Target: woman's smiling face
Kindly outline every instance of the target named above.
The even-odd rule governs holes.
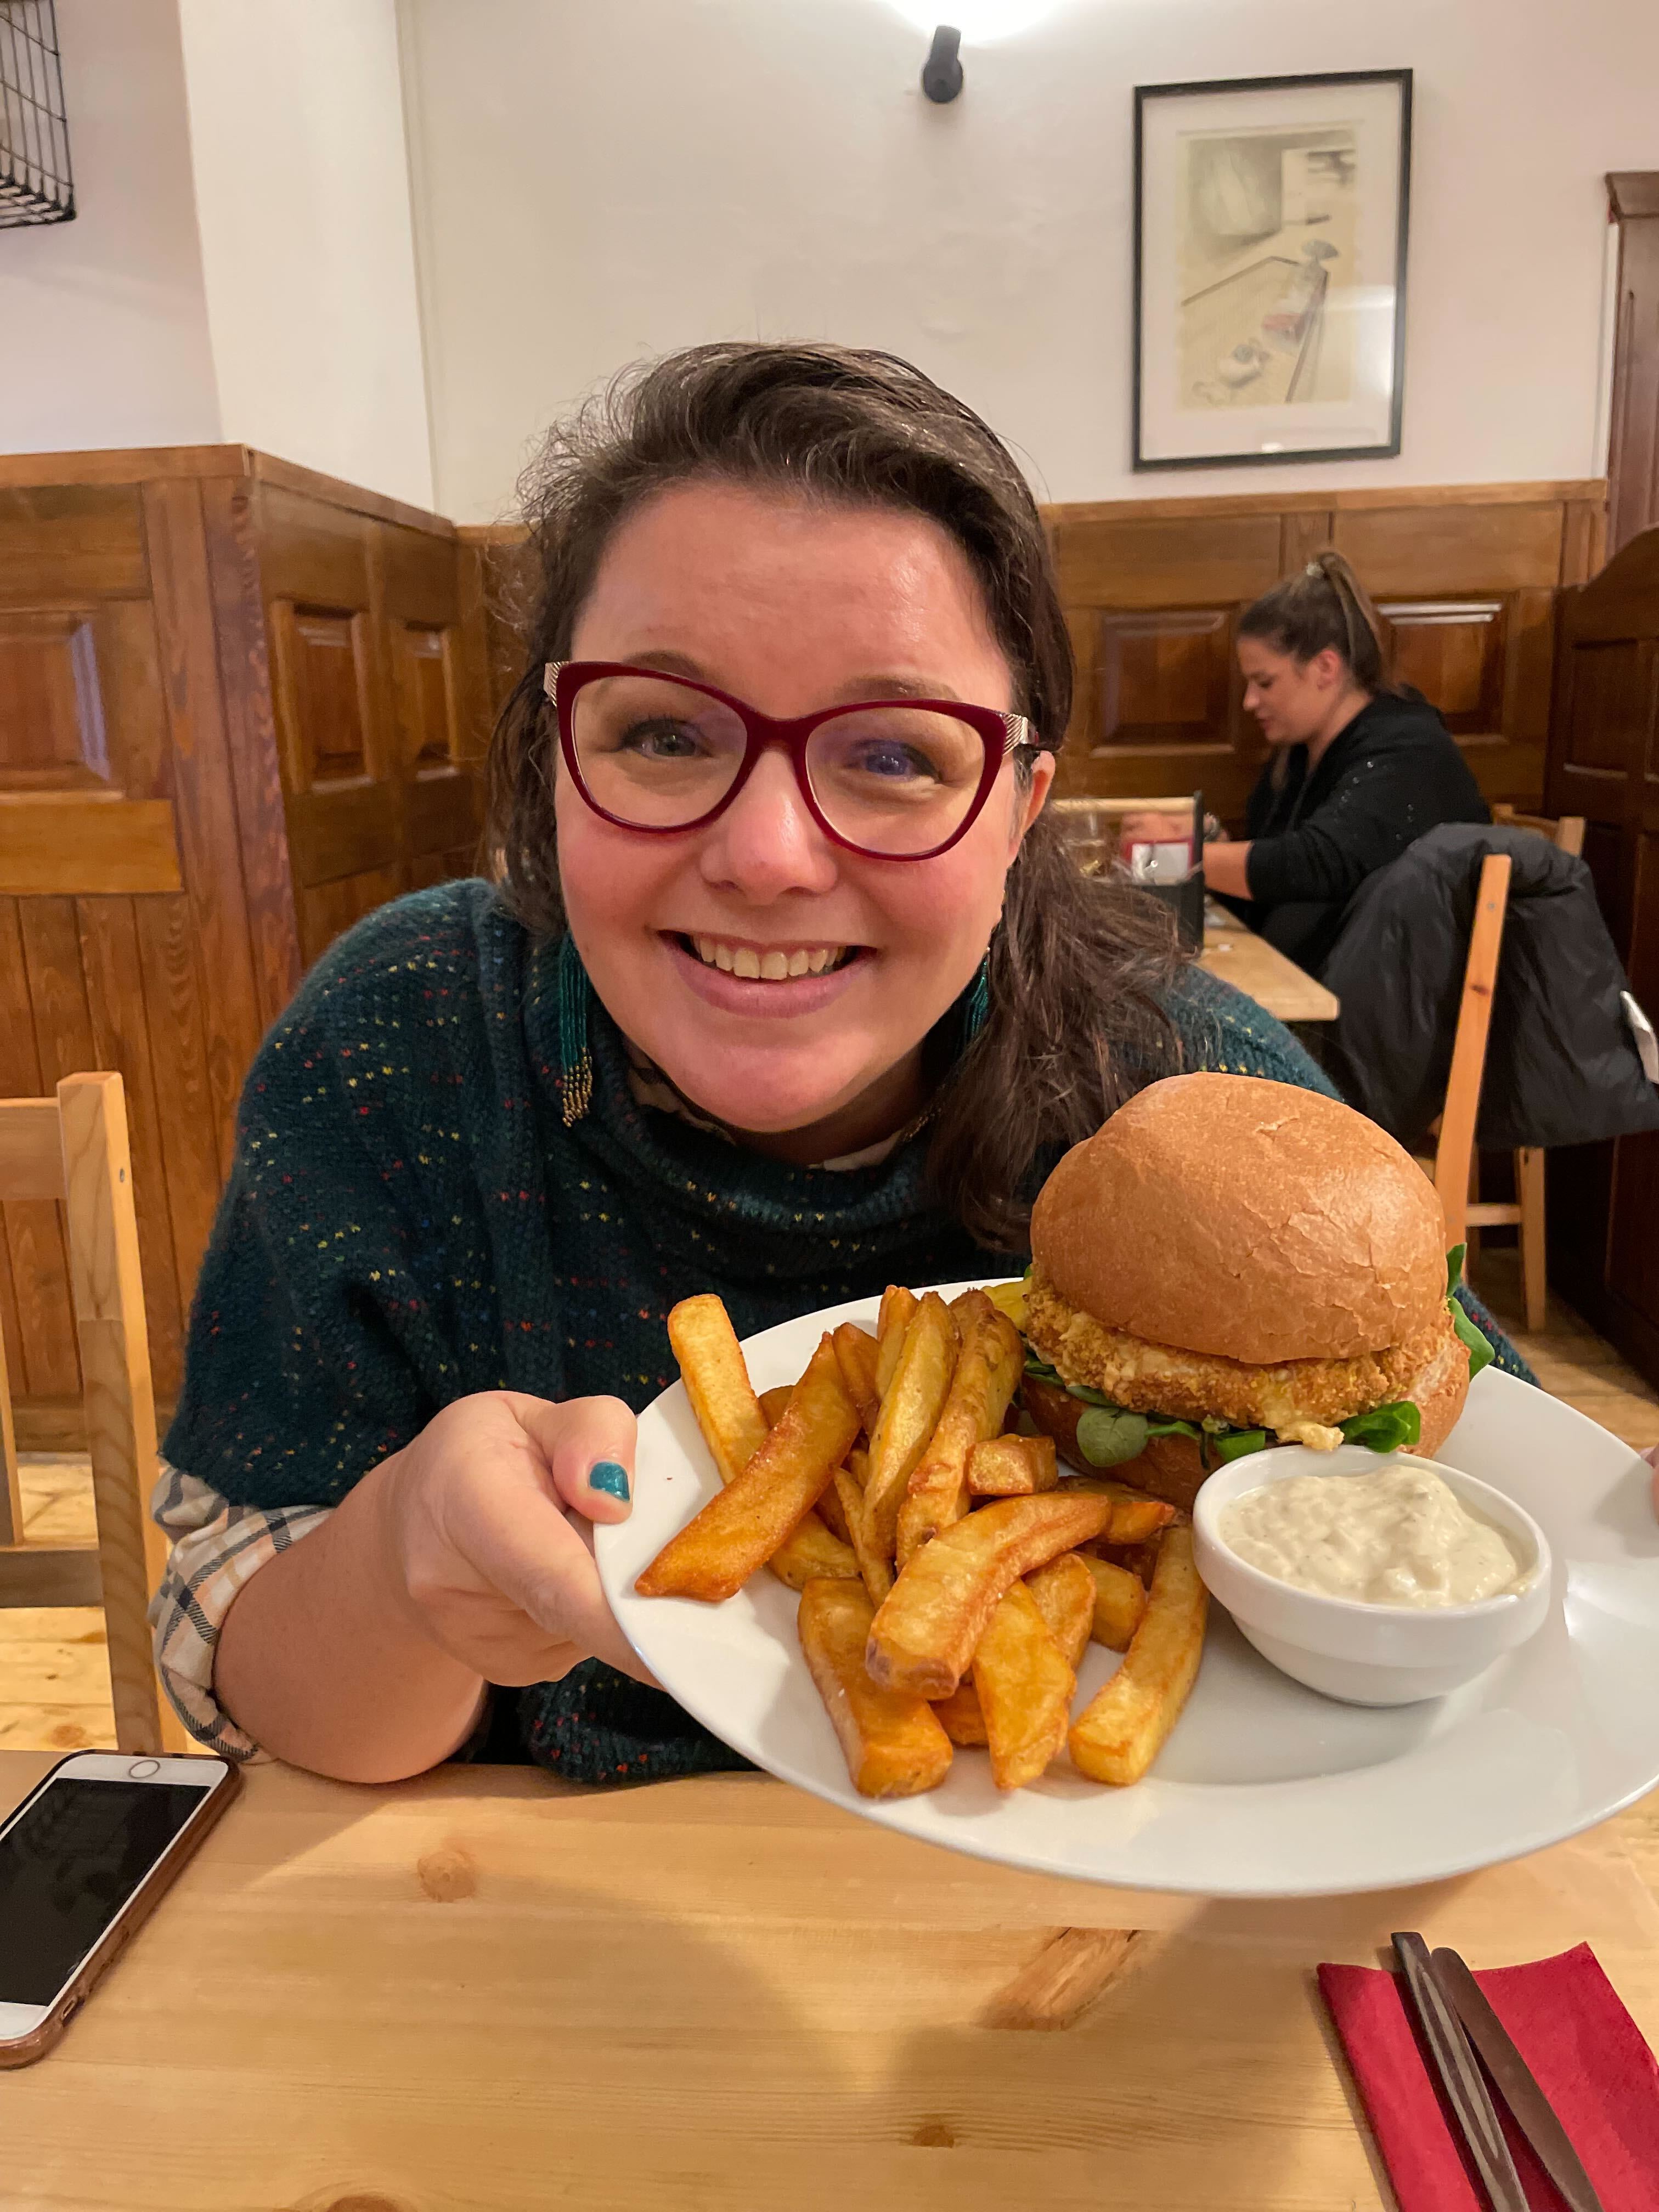
[[[769,749],[727,811],[706,829],[655,837],[615,827],[592,811],[558,764],[557,856],[571,932],[596,991],[625,1035],[702,1110],[801,1158],[831,1157],[886,1133],[919,1105],[921,1041],[971,980],[1001,910],[1006,873],[1052,779],[1052,757],[1038,755],[1029,790],[1020,791],[1010,762],[968,833],[945,854],[918,862],[866,858],[832,843],[811,819],[785,752]],[[943,527],[911,511],[807,501],[729,483],[699,480],[655,495],[617,527],[574,625],[571,658],[667,665],[783,720],[840,703],[908,694],[1014,709],[1013,679],[965,556]],[[777,981],[738,969],[777,969],[779,954],[799,972]]]

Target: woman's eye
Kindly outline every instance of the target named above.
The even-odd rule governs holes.
[[[635,722],[623,731],[617,742],[617,750],[654,760],[679,760],[696,757],[701,750],[696,732],[684,723],[662,717]]]
[[[885,780],[899,781],[917,778],[937,780],[938,769],[920,749],[895,739],[872,739],[858,749],[854,757],[854,764],[860,772]]]

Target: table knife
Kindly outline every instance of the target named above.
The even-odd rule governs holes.
[[[1505,2141],[1498,2114],[1463,2029],[1434,1976],[1427,1948],[1417,1932],[1395,1932],[1391,1940],[1431,2057],[1456,2122],[1495,2212],[1530,2212]]]
[[[1461,1955],[1449,1948],[1439,1948],[1432,1954],[1431,1971],[1513,2116],[1571,2212],[1603,2212],[1601,2203],[1554,2111]]]

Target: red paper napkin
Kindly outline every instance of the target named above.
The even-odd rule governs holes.
[[[1607,2212],[1652,2212],[1659,2203],[1659,2066],[1587,1944],[1536,1963],[1480,1972],[1475,1978],[1557,2112]],[[1342,1965],[1321,1965],[1318,1981],[1343,2045],[1402,2212],[1488,2212],[1485,2195],[1472,2177],[1417,2034],[1401,1978],[1390,1972]],[[1561,2199],[1498,2098],[1494,2097],[1532,2212],[1567,2212]]]

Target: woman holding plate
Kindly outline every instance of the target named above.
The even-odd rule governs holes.
[[[902,362],[824,346],[733,344],[692,349],[632,374],[552,436],[526,494],[541,588],[525,668],[492,744],[491,880],[449,883],[381,908],[331,948],[264,1042],[243,1096],[236,1164],[203,1270],[157,1511],[175,1547],[156,1609],[158,1658],[174,1703],[203,1741],[363,1782],[408,1776],[455,1753],[525,1758],[587,1780],[684,1772],[732,1758],[637,1673],[602,1597],[585,1525],[628,1513],[635,1413],[673,1379],[665,1316],[682,1297],[719,1291],[740,1333],[883,1287],[1017,1270],[1031,1195],[1054,1158],[1140,1086],[1182,1068],[1214,1066],[1323,1089],[1323,1079],[1276,1021],[1182,962],[1159,913],[1074,869],[1043,806],[1070,708],[1073,662],[1038,511],[1009,453],[970,410]]]

